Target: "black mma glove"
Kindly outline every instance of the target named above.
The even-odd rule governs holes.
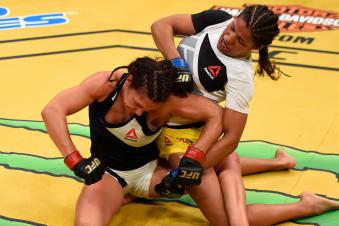
[[[176,177],[178,173],[177,169],[170,171],[170,173],[162,179],[161,183],[156,185],[155,187],[155,191],[159,194],[165,197],[170,198],[178,198],[182,196],[185,192],[185,188],[175,183]]]
[[[75,175],[85,180],[85,184],[88,185],[98,182],[102,177],[105,171],[105,168],[99,159],[96,157],[91,156],[90,158],[83,158],[78,151],[74,151],[64,159],[64,163],[68,166],[68,168],[74,171]]]
[[[176,178],[176,183],[179,185],[187,186],[194,185],[199,185],[201,182],[201,178],[203,170],[201,163],[203,161],[204,157],[204,152],[201,151],[197,149],[192,146],[189,146],[186,152],[182,158],[181,158],[178,169],[178,174]]]
[[[191,72],[190,72],[187,64],[183,58],[175,58],[171,60],[172,65],[177,69],[178,78],[177,79],[177,85],[176,87],[184,90],[187,92],[189,92],[193,90],[193,80]]]

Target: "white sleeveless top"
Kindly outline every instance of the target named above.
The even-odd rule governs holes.
[[[196,90],[195,92],[217,102],[225,101],[225,107],[243,113],[248,113],[249,103],[252,97],[254,88],[252,60],[248,59],[232,58],[225,55],[217,49],[217,44],[220,37],[225,28],[234,20],[230,19],[224,22],[206,27],[203,31],[195,35],[190,36],[183,39],[178,46],[178,50],[181,55],[186,61],[193,76]]]

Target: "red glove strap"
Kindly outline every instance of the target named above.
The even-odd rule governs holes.
[[[69,169],[73,169],[74,166],[82,160],[83,160],[83,158],[80,154],[79,151],[75,151],[70,154],[64,159],[64,163],[66,164]]]
[[[203,152],[200,150],[192,146],[188,146],[187,150],[184,155],[184,157],[186,157],[194,160],[200,163],[202,162],[205,156],[204,152]]]

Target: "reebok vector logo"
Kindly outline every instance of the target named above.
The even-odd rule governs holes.
[[[221,67],[222,66],[208,66],[208,70],[212,75],[215,79],[218,75],[220,71]]]
[[[302,6],[294,5],[269,5],[268,7],[276,14],[279,16],[279,25],[280,31],[287,32],[298,32],[319,31],[323,31],[337,29],[339,28],[339,13],[334,11],[320,10]],[[227,12],[233,16],[239,15],[243,8],[223,6],[213,6],[212,9],[218,9],[223,10]]]
[[[125,139],[133,141],[137,141],[137,137],[138,139],[136,132],[134,128],[133,128],[127,132],[125,136]]]
[[[213,79],[217,78],[221,68],[221,66],[207,66],[209,67],[205,67],[204,70],[209,77],[213,80]]]

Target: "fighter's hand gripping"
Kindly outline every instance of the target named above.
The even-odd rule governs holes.
[[[105,171],[105,168],[101,162],[97,157],[92,156],[88,158],[84,158],[80,155],[79,151],[74,151],[64,159],[64,163],[68,166],[68,168],[74,171],[75,175],[79,177],[84,179],[86,185],[89,185],[98,182],[102,177]]]

